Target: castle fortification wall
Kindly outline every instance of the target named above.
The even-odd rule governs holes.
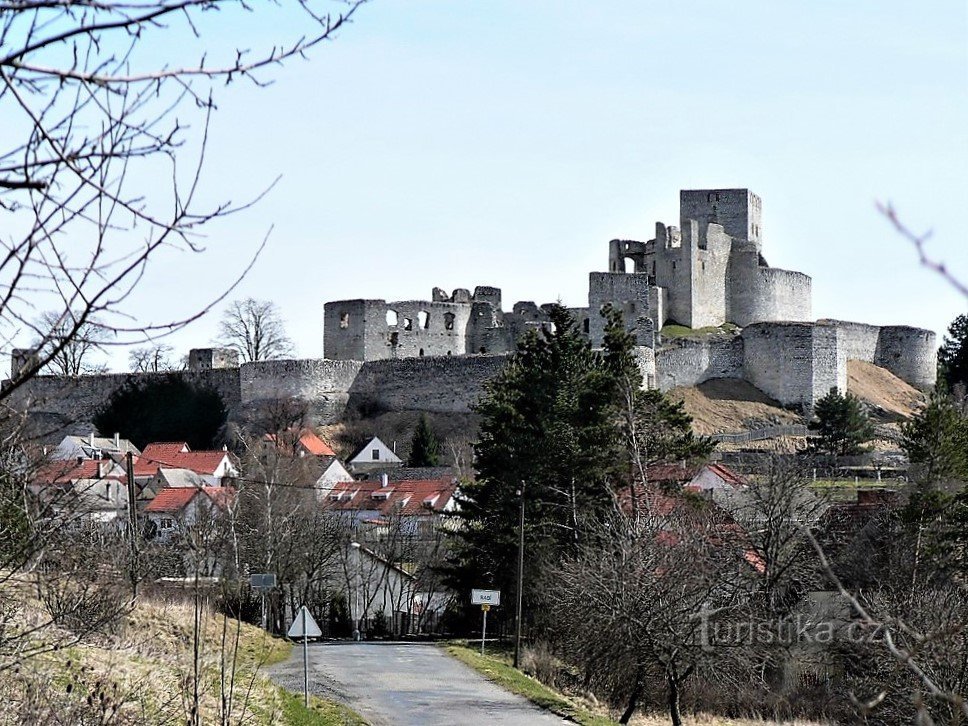
[[[885,326],[880,329],[878,350],[874,363],[885,368],[913,386],[925,390],[935,386],[937,374],[937,345],[936,336],[932,331],[905,326]]]
[[[810,276],[800,272],[768,267],[758,267],[757,272],[758,279],[756,300],[760,311],[760,320],[791,321],[808,321],[812,319],[812,280]]]
[[[787,405],[809,408],[832,386],[846,386],[846,370],[839,360],[836,328],[819,326],[808,323],[758,323],[743,328],[742,335],[744,343],[744,378],[768,395]]]
[[[363,365],[362,361],[348,360],[303,359],[264,361],[244,364],[238,372],[241,403],[246,406],[258,405],[262,401],[284,398],[299,398],[310,403],[314,415],[321,421],[332,421],[338,419],[345,409],[349,398],[349,392]]]
[[[507,359],[505,355],[476,355],[460,357],[427,357],[366,362],[348,390],[349,406],[368,411],[401,411],[412,410],[434,412],[469,412],[484,390],[484,384],[498,373]]]
[[[70,426],[72,422],[88,424],[116,391],[131,383],[142,382],[172,374],[162,373],[113,373],[73,377],[53,376],[37,376],[31,379],[12,394],[9,404],[18,410],[29,410],[32,415],[58,425]],[[213,369],[200,371],[182,371],[173,373],[198,386],[212,388],[218,392],[229,409],[237,407],[241,400],[238,369]]]
[[[744,368],[743,339],[737,336],[730,338],[676,339],[662,346],[655,354],[656,384],[659,389],[665,391],[678,386],[693,386],[710,379],[742,377]]]

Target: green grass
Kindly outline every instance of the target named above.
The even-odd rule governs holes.
[[[584,726],[614,726],[616,722],[608,718],[594,713],[574,703],[563,695],[513,667],[508,653],[501,651],[486,651],[483,657],[478,650],[462,642],[454,642],[446,646],[447,652],[485,677],[507,690],[524,697],[536,705],[564,718]]]
[[[310,697],[310,704],[308,708],[304,705],[303,697],[280,688],[280,696],[283,702],[283,713],[284,723],[290,726],[367,726],[366,722],[356,713],[347,707],[333,701],[313,696]]]
[[[695,329],[676,324],[668,324],[661,328],[660,333],[664,339],[669,339],[695,337],[702,337],[710,335],[728,333],[734,333],[738,328],[734,325],[728,323],[721,326],[712,326]]]

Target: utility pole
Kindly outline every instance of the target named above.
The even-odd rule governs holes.
[[[129,541],[131,553],[130,574],[133,596],[137,594],[137,562],[138,556],[137,537],[138,531],[134,469],[133,454],[129,450],[126,454],[126,472],[128,499],[129,529]]]
[[[519,532],[516,607],[515,639],[513,667],[517,669],[519,665],[522,624],[523,586],[524,550],[525,497],[525,484],[522,480],[521,486],[517,493],[520,499],[519,510]]]

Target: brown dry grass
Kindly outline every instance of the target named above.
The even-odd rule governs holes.
[[[91,634],[76,642],[69,630],[56,626],[43,627],[31,642],[60,642],[66,645],[28,659],[0,678],[0,723],[47,722],[47,710],[72,723],[100,719],[105,709],[112,714],[111,723],[125,724],[185,723],[188,719],[194,658],[193,639],[194,608],[187,604],[142,598],[127,612],[117,614],[117,623],[108,634]],[[263,665],[287,657],[289,644],[267,636],[262,630],[228,619],[202,606],[199,661],[202,723],[218,722],[223,662],[236,669],[234,684],[226,680],[234,701],[232,723],[257,725],[283,722],[285,704],[278,688],[260,671]],[[42,605],[26,590],[9,581],[0,593],[8,603],[16,602],[15,627],[45,622]]]
[[[709,380],[695,387],[677,387],[668,392],[674,399],[683,401],[687,412],[693,417],[693,428],[696,433],[705,435],[743,431],[767,426],[803,423],[803,418],[794,412],[785,409],[777,402],[749,383],[740,379],[727,378]]]
[[[884,421],[897,421],[911,416],[924,404],[925,398],[923,394],[885,369],[862,361],[850,360],[847,364],[848,383],[847,390],[868,404],[874,417]]]

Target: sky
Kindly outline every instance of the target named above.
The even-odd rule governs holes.
[[[608,239],[652,239],[656,220],[677,225],[679,189],[748,187],[763,199],[764,255],[771,265],[812,275],[814,315],[879,324],[909,324],[942,332],[968,302],[918,262],[914,251],[877,210],[876,202],[890,202],[916,233],[932,232],[927,251],[968,281],[968,6],[961,0],[924,4],[891,0],[785,2],[712,0],[573,2],[566,0],[462,2],[451,0],[372,0],[337,37],[300,59],[262,74],[269,87],[235,83],[219,90],[202,179],[205,199],[243,201],[281,179],[255,206],[207,228],[204,254],[170,252],[158,257],[131,303],[131,314],[143,323],[192,311],[233,282],[268,233],[267,247],[231,296],[270,299],[278,306],[300,357],[321,357],[323,302],[348,298],[429,299],[432,287],[500,286],[506,310],[517,300],[586,305],[588,272],[607,269]],[[200,27],[206,49],[263,48],[306,32],[299,14],[285,8],[206,18]],[[168,340],[180,352],[212,343],[219,309]],[[116,351],[113,366],[125,368],[125,355]],[[172,37],[152,50],[164,56]]]

